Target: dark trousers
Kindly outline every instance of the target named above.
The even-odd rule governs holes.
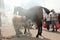
[[[53,30],[51,31],[55,31],[54,25],[56,24],[56,21],[53,20],[52,23],[52,28]]]
[[[47,30],[51,29],[50,28],[50,21],[46,21],[47,26]]]

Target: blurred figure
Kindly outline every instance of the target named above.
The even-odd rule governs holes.
[[[60,15],[59,13],[58,18],[59,24],[60,22]]]
[[[0,0],[0,27],[2,26],[2,19],[1,21],[2,17],[1,16],[4,15],[4,11],[5,7],[4,4],[4,0]],[[1,37],[2,37],[1,32],[1,27],[0,30],[0,40],[2,40]]]
[[[5,7],[4,4],[4,0],[0,0],[0,22],[0,26],[2,26],[2,21],[1,23],[2,19],[1,21],[2,17],[1,16],[5,16],[4,11]]]
[[[47,13],[46,18],[47,29],[49,32],[50,26],[50,15],[48,14]]]
[[[0,28],[2,26],[1,19],[1,12],[0,15]]]
[[[54,10],[55,9],[52,9],[50,14],[50,18],[52,25],[52,30],[53,28],[52,32],[56,31],[55,30],[55,27],[54,26],[56,23],[57,19],[57,15]]]

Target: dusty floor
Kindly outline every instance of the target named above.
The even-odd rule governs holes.
[[[26,33],[26,35],[23,34],[24,30],[25,29],[21,29],[22,34],[20,34],[20,37],[16,37],[16,35],[14,38],[6,39],[1,38],[3,39],[1,40],[60,40],[60,30],[59,28],[58,32],[51,32],[50,30],[50,32],[45,29],[43,29],[43,31],[42,36],[39,36],[39,38],[36,38],[37,30],[36,29],[32,29],[31,28],[30,33]],[[8,32],[8,34],[9,34],[9,33]]]

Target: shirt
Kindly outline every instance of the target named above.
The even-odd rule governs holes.
[[[46,16],[46,21],[50,21],[50,15],[48,13]]]
[[[51,12],[50,14],[52,18],[52,20],[57,20],[56,17],[59,16],[55,13]]]

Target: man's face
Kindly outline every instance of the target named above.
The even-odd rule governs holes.
[[[54,15],[55,12],[53,8],[52,12]]]

